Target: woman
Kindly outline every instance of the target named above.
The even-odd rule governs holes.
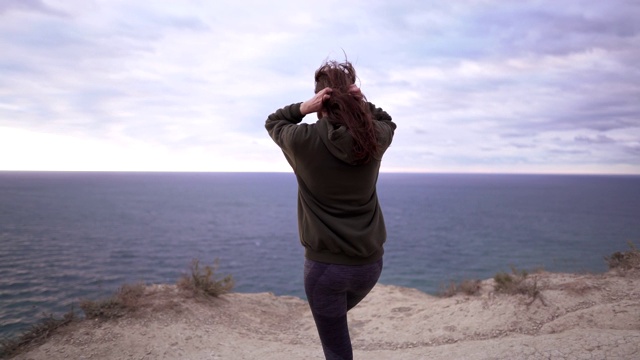
[[[326,359],[352,359],[352,350],[347,323],[347,311],[357,305],[370,291],[376,283],[382,270],[383,244],[386,239],[386,230],[376,191],[376,185],[382,156],[391,143],[396,126],[388,114],[367,101],[356,85],[356,73],[351,63],[330,61],[323,64],[315,73],[315,96],[304,102],[286,106],[269,115],[265,126],[271,137],[281,149],[295,173],[298,184],[298,224],[300,240],[305,249],[304,281],[306,294],[316,325]],[[306,114],[317,113],[318,120],[312,124],[299,124]]]

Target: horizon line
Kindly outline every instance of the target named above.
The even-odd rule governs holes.
[[[636,173],[599,173],[577,172],[499,172],[477,171],[414,171],[380,170],[379,174],[405,174],[428,175],[539,175],[562,176],[640,176],[640,172]],[[186,173],[227,173],[231,174],[250,173],[260,174],[287,173],[294,174],[293,170],[285,171],[280,170],[266,171],[238,170],[230,171],[219,170],[215,171],[211,170],[191,170],[187,171],[183,170],[0,170],[0,173]]]

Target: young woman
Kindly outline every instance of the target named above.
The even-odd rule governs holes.
[[[376,191],[376,185],[382,156],[391,143],[396,126],[388,114],[367,101],[355,83],[357,74],[351,63],[330,61],[323,64],[315,73],[315,96],[304,102],[286,106],[269,115],[265,126],[271,137],[282,150],[296,176],[298,184],[298,224],[300,240],[305,249],[304,281],[306,294],[315,321],[326,359],[352,359],[352,348],[347,325],[347,311],[357,305],[376,284],[382,269],[383,245],[386,239],[386,230]],[[318,120],[312,124],[299,124],[306,114],[317,113]]]

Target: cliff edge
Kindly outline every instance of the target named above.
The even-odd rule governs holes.
[[[475,295],[456,294],[449,297],[435,297],[413,289],[379,284],[363,302],[349,313],[349,322],[355,358],[360,359],[634,359],[640,359],[640,272],[636,270],[622,273],[613,270],[603,274],[563,274],[542,272],[530,275],[528,279],[534,281],[535,291],[530,293],[506,294],[495,291],[496,279],[481,281]],[[60,328],[42,344],[30,348],[13,358],[22,360],[96,359],[323,359],[320,344],[308,306],[303,299],[266,293],[231,293],[215,298],[186,297],[175,285],[154,285],[146,287],[137,310],[120,318],[109,320],[84,319]]]

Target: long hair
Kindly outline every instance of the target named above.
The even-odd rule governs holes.
[[[327,113],[330,122],[345,126],[354,140],[353,148],[357,163],[365,164],[370,162],[378,152],[378,145],[376,133],[371,113],[363,94],[355,95],[349,93],[349,87],[356,82],[356,71],[350,62],[339,63],[335,61],[326,61],[315,73],[315,93],[329,86],[332,90],[330,98],[323,103],[323,110]]]

